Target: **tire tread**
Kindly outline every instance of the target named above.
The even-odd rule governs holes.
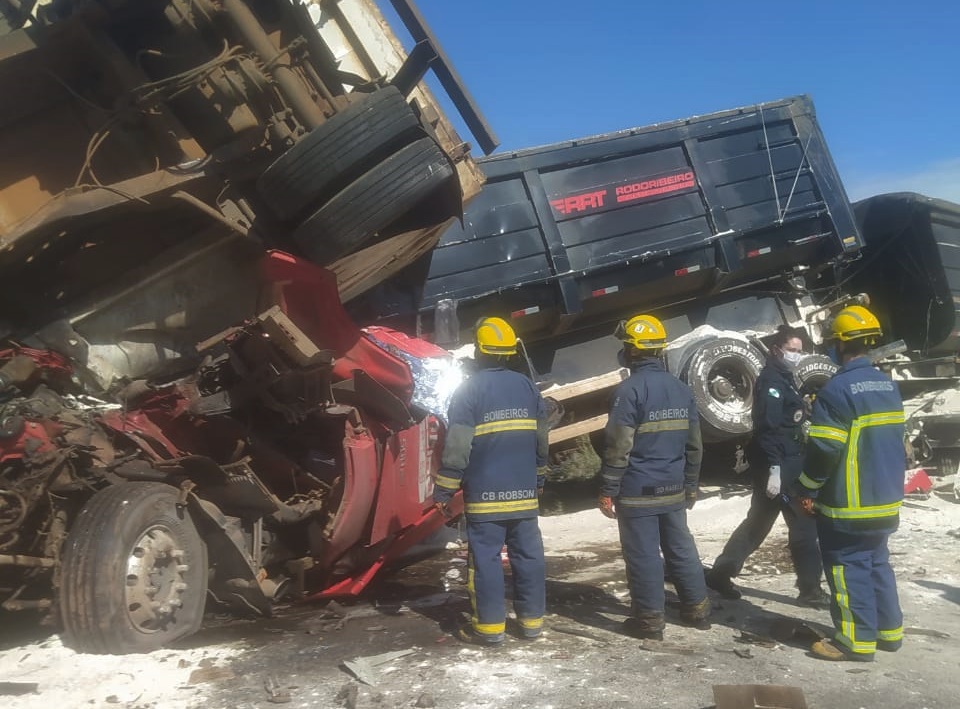
[[[362,99],[332,117],[280,156],[263,173],[257,181],[258,192],[269,208],[282,220],[293,220],[310,207],[332,197],[344,187],[423,133],[420,123],[400,92],[394,87],[388,86]]]
[[[60,598],[62,619],[68,644],[80,651],[98,653],[141,652],[157,648],[133,645],[123,637],[122,626],[110,612],[104,612],[104,602],[94,597],[108,580],[110,565],[106,562],[116,550],[115,541],[121,533],[124,511],[151,508],[143,504],[159,492],[168,490],[176,496],[176,489],[163,483],[141,482],[129,482],[105,488],[94,495],[83,508],[71,529],[63,550],[60,574]],[[195,563],[205,562],[205,548],[198,534],[201,554]],[[197,627],[186,627],[174,634],[178,637],[194,631]],[[100,592],[101,599],[109,599],[109,588]],[[198,619],[192,625],[198,627],[203,611],[201,606]],[[176,638],[170,637],[163,642],[168,642]]]
[[[455,175],[455,171],[438,145],[432,139],[426,138],[414,142],[399,151],[387,160],[349,185],[307,219],[293,234],[293,239],[309,258],[316,263],[325,265],[359,248],[381,230],[398,219]]]

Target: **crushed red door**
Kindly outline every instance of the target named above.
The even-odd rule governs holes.
[[[307,600],[359,594],[381,569],[392,564],[443,526],[446,519],[431,506],[433,483],[442,445],[442,425],[433,415],[397,431],[399,415],[385,406],[382,423],[390,430],[379,463],[376,438],[368,431],[353,431],[345,440],[345,488],[324,558],[316,561],[322,565],[333,565],[349,550],[374,548],[388,540],[374,560],[310,596]],[[358,369],[408,408],[415,384],[407,362],[380,346],[355,325],[341,305],[332,273],[276,250],[264,260],[264,273],[273,299],[304,333],[320,346],[335,352],[334,379],[351,380]],[[385,328],[371,328],[378,340],[415,357],[445,356],[449,354],[431,344]],[[456,496],[454,511],[459,511],[463,497]]]

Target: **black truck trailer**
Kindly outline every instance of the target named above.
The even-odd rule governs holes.
[[[880,314],[885,329],[905,341],[909,349],[926,358],[954,357],[960,349],[960,204],[912,193],[894,193],[874,196],[853,204],[856,218],[865,242],[862,259],[852,264],[844,278],[848,287],[868,293]],[[940,372],[945,371],[941,361]]]
[[[555,453],[604,428],[607,397],[624,372],[615,370],[613,322],[645,310],[663,319],[673,342],[666,352],[667,367],[689,384],[696,400],[706,441],[736,454],[753,429],[750,415],[755,380],[763,361],[765,340],[781,323],[803,328],[810,352],[818,348],[835,311],[852,302],[868,303],[880,317],[888,340],[904,340],[907,352],[882,365],[899,383],[906,402],[915,460],[953,473],[960,461],[960,205],[913,194],[881,195],[850,205],[808,97],[801,96],[723,112],[487,157],[478,161],[488,181],[459,224],[447,229],[433,254],[420,308],[420,329],[446,346],[468,341],[477,317],[495,315],[511,319],[541,374],[554,370],[553,386],[545,390],[567,410],[562,423],[550,432]],[[798,384],[810,394],[836,370],[824,354],[811,354],[797,369]]]
[[[794,292],[823,286],[822,276],[856,255],[862,245],[853,214],[808,96],[801,96],[722,112],[491,156],[479,161],[487,181],[479,197],[468,207],[463,224],[449,228],[434,251],[421,305],[421,327],[442,339],[450,318],[434,318],[435,312],[456,312],[460,335],[467,337],[477,317],[494,314],[510,319],[530,349],[541,372],[549,369],[555,349],[612,331],[612,322],[640,311],[690,315],[683,331],[703,323],[708,315],[694,316],[686,303],[721,300],[745,289],[766,292]]]
[[[651,312],[664,320],[675,346],[668,348],[667,366],[692,387],[706,438],[714,442],[742,442],[750,434],[753,386],[764,359],[763,338],[784,323],[805,328],[812,345],[819,343],[831,309],[849,300],[837,290],[838,276],[859,254],[864,242],[808,97],[803,96],[493,156],[478,161],[487,181],[480,195],[468,207],[462,224],[447,229],[433,253],[419,311],[419,330],[447,347],[468,341],[476,318],[495,314],[512,321],[540,375],[552,371],[568,416],[550,437],[557,446],[604,427],[603,391],[618,381],[611,335],[616,321],[639,312]],[[834,366],[821,355],[800,368],[810,382],[823,381]],[[562,359],[581,348],[575,376],[558,376],[568,363]],[[556,352],[565,352],[553,368]]]

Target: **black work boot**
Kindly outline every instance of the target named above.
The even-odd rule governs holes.
[[[902,646],[902,640],[891,641],[879,639],[876,642],[877,649],[886,652],[897,652]]]
[[[815,589],[801,590],[797,598],[797,602],[801,605],[821,610],[829,609],[830,605],[830,595],[818,585]]]
[[[714,568],[704,572],[705,580],[708,587],[718,592],[721,597],[733,600],[740,599],[742,594],[733,583],[730,576],[722,573],[718,569]]]
[[[632,617],[626,618],[622,625],[623,632],[631,637],[644,640],[663,640],[663,632],[665,625],[664,614],[650,612],[648,613],[640,613]]]
[[[708,630],[712,627],[709,618],[712,608],[709,596],[699,602],[694,604],[681,604],[680,613],[680,620],[683,625],[701,630]]]
[[[456,633],[456,637],[463,642],[488,648],[498,648],[503,646],[504,640],[504,633],[488,634],[484,634],[478,633],[469,623],[461,626]]]

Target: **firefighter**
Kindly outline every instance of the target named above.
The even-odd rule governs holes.
[[[815,522],[795,505],[790,505],[787,494],[802,472],[804,443],[803,428],[807,406],[795,385],[794,370],[802,356],[802,340],[792,328],[780,327],[771,343],[771,353],[755,384],[752,412],[754,434],[746,449],[753,479],[753,494],[747,516],[732,534],[706,577],[707,584],[725,598],[736,599],[742,595],[731,580],[741,572],[746,559],[763,543],[781,513],[788,529],[788,544],[797,578],[798,602],[816,608],[826,608],[830,600],[821,587],[822,569]]]
[[[661,356],[668,339],[663,324],[651,315],[639,315],[619,324],[615,334],[623,343],[620,359],[632,372],[615,390],[606,429],[599,508],[605,516],[617,519],[632,603],[631,614],[624,623],[624,631],[633,637],[661,640],[665,624],[664,562],[681,600],[681,623],[707,630],[710,610],[701,562],[693,537],[687,527],[686,510],[692,508],[696,498],[702,453],[702,444],[696,406],[690,389],[666,371]]]
[[[898,527],[906,464],[903,405],[897,386],[888,376],[873,367],[866,354],[882,334],[878,319],[863,306],[848,306],[833,320],[832,329],[841,368],[819,392],[813,410],[803,472],[798,481],[801,506],[810,514],[815,514],[824,569],[831,590],[830,609],[836,631],[833,639],[820,640],[811,647],[814,656],[828,660],[873,661],[876,650],[895,651],[902,645],[903,629],[895,576],[889,562],[888,537]]]
[[[459,629],[458,636],[464,641],[487,646],[501,646],[505,636],[504,574],[500,553],[505,543],[513,578],[513,603],[520,638],[533,640],[541,635],[545,605],[545,566],[543,544],[538,524],[539,498],[544,484],[548,446],[548,428],[544,402],[530,378],[505,367],[517,351],[517,337],[508,323],[494,316],[480,319],[474,332],[478,371],[455,391],[448,411],[449,426],[434,491],[434,503],[446,516],[451,496],[462,487],[468,540],[468,587],[472,608],[471,623]]]

